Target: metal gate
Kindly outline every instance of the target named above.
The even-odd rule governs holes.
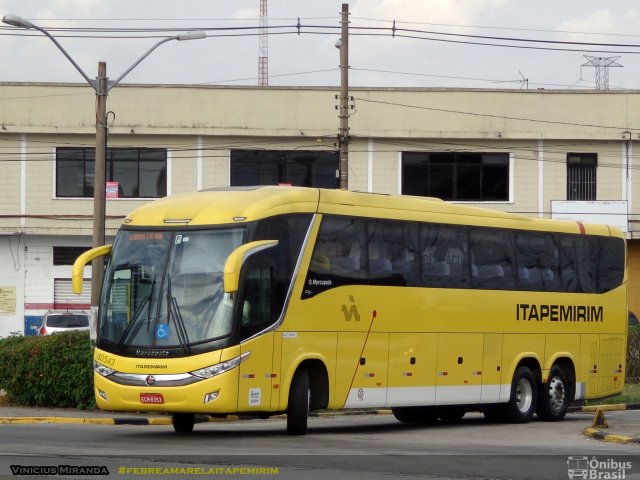
[[[54,281],[54,309],[62,309],[66,310],[77,309],[86,309],[90,308],[91,302],[91,294],[90,287],[91,283],[90,279],[84,279],[82,293],[79,295],[74,294],[72,290],[72,283],[71,279],[61,278],[56,278]]]

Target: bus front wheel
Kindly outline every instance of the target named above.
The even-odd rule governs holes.
[[[195,422],[195,415],[188,413],[177,413],[172,415],[172,424],[176,432],[181,433],[191,433],[193,430]]]
[[[303,368],[297,371],[293,378],[289,394],[289,399],[287,411],[287,433],[290,435],[302,435],[306,434],[309,413],[310,403],[309,375],[307,370]]]
[[[523,365],[517,368],[513,378],[511,389],[510,401],[502,407],[500,412],[505,420],[514,423],[526,423],[531,419],[536,409],[537,397],[537,384],[533,373],[529,367]]]
[[[546,421],[558,421],[563,419],[567,412],[569,405],[569,394],[570,388],[568,378],[564,370],[559,365],[554,365],[550,371],[547,382],[541,385],[536,412],[539,419]]]

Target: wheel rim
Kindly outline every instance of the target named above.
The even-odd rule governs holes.
[[[529,381],[525,378],[521,378],[518,382],[516,388],[516,403],[518,408],[520,412],[525,413],[529,411],[532,405],[533,399],[533,390],[531,385]]]
[[[555,411],[559,411],[563,408],[565,401],[566,390],[563,381],[558,377],[553,377],[549,382],[548,390],[549,400],[550,405]]]

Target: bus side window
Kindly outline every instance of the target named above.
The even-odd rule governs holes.
[[[302,293],[302,298],[310,298],[330,289],[346,285],[359,285],[366,284],[368,280],[367,269],[367,249],[362,245],[366,245],[366,224],[364,219],[351,217],[324,214],[322,221],[313,249],[305,282],[305,288]]]
[[[368,259],[369,279],[377,284],[394,285],[400,285],[405,284],[402,274],[394,275],[394,260],[401,259],[404,246],[401,242],[402,236],[402,226],[403,222],[384,220],[368,220]],[[397,263],[396,268],[403,268],[404,267]]]
[[[574,243],[576,254],[576,264],[578,268],[579,291],[586,293],[594,293],[597,291],[596,282],[596,269],[599,250],[599,243],[597,237],[591,237],[581,236],[574,239]]]
[[[514,259],[511,244],[511,236],[509,232],[496,229],[479,230],[471,229],[471,236],[472,273],[474,286],[483,289],[514,289]]]
[[[624,239],[612,237],[602,237],[600,240],[601,247],[598,262],[598,270],[599,274],[598,279],[598,292],[605,292],[613,289],[621,285],[624,277],[625,247]]]
[[[364,263],[361,258],[363,254],[360,241],[364,233],[364,224],[361,220],[348,217],[342,217],[324,216],[310,264],[310,272],[317,274],[324,274],[351,279],[366,279],[366,275],[361,272]]]
[[[544,233],[537,233],[521,232],[516,235],[517,276],[519,289],[523,290],[544,291],[560,291],[560,278],[558,248],[554,245],[552,236]]]
[[[421,231],[421,255],[422,285],[429,287],[469,288],[469,278],[468,245],[466,227],[449,227],[432,224],[423,224]]]
[[[573,236],[567,235],[562,235],[560,238],[560,271],[562,282],[562,291],[567,292],[579,292],[578,281],[578,274],[576,262],[576,253]]]
[[[420,285],[419,272],[420,248],[419,244],[420,226],[417,222],[394,222],[399,224],[398,228],[394,229],[394,237],[390,245],[390,252],[392,264],[392,273],[394,277],[400,278],[403,285],[410,286],[416,286]]]

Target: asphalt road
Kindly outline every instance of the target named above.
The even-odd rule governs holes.
[[[640,479],[640,445],[602,442],[582,435],[583,429],[591,424],[592,414],[569,414],[565,421],[557,423],[537,422],[521,425],[488,424],[480,414],[469,414],[459,423],[428,426],[412,426],[399,423],[390,415],[350,415],[317,417],[310,419],[309,435],[301,437],[286,436],[284,419],[246,420],[236,422],[198,424],[191,435],[177,435],[170,426],[99,425],[91,424],[0,424],[0,475],[20,478],[73,478],[98,478],[100,472],[114,478],[209,478],[232,479],[240,478],[281,479],[356,479],[377,480],[425,478],[460,479],[568,479],[570,471],[577,478],[609,478]],[[619,412],[634,421],[640,421],[640,411]],[[39,470],[12,470],[11,466],[37,466]]]

